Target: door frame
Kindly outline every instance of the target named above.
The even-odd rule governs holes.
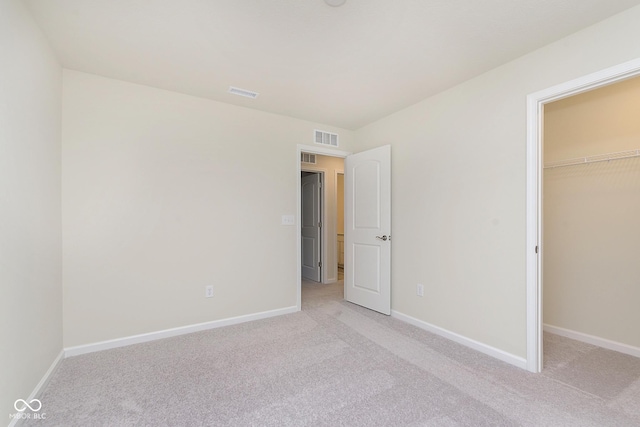
[[[301,215],[301,173],[303,170],[301,162],[301,153],[304,152],[319,155],[342,158],[346,158],[351,152],[342,151],[324,147],[301,144],[297,144],[296,151],[296,246],[297,250],[296,257],[296,287],[297,293],[296,302],[298,311],[301,310],[301,276],[302,272],[301,263],[301,231],[300,227]]]
[[[324,284],[325,276],[325,271],[324,273],[326,254],[327,256],[326,249],[325,223],[326,210],[325,205],[325,176],[326,170],[321,168],[317,169],[306,168],[301,166],[301,173],[306,172],[319,175],[320,179],[320,198],[318,218],[322,225],[318,238],[319,242],[320,250],[318,255],[320,264],[320,273],[319,282]],[[299,224],[298,229],[301,229],[301,215],[300,217],[300,221],[296,222]],[[301,254],[302,256],[302,249],[300,243]],[[302,175],[300,175],[300,180],[302,180]],[[303,202],[301,198],[300,203]]]
[[[526,290],[527,370],[536,373],[541,372],[543,363],[543,256],[544,251],[543,238],[543,175],[544,159],[543,124],[545,104],[635,77],[640,75],[640,59],[636,59],[533,93],[527,96],[527,131],[526,226]]]

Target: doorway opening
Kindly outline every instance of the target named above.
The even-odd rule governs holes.
[[[317,250],[320,273],[318,280],[310,280],[323,284],[337,283],[340,279],[338,265],[338,226],[339,218],[344,218],[344,204],[340,205],[342,210],[338,215],[338,202],[337,198],[338,186],[337,180],[340,175],[344,176],[344,159],[351,153],[321,147],[298,145],[297,152],[297,216],[299,224],[297,228],[297,262],[298,266],[297,277],[297,303],[298,309],[302,309],[302,280],[309,280],[309,265],[314,262],[308,247],[312,245],[309,235],[313,233],[310,227],[315,220],[304,213],[304,204],[303,190],[305,186],[308,194],[312,192],[313,184],[303,183],[304,173],[311,182],[315,181],[314,176],[321,176],[319,227],[315,230],[319,233],[320,247],[314,246]],[[301,161],[303,153],[315,155],[315,164],[305,163]],[[307,208],[311,207],[311,203],[306,203]]]
[[[344,172],[344,212],[345,236],[344,279],[342,288],[344,300],[387,315],[391,315],[391,145],[385,145],[346,156],[332,151],[322,152],[316,154],[328,154],[334,162],[338,157],[344,169],[342,172],[334,167],[335,177]],[[323,230],[325,255],[329,246],[333,252],[333,258],[325,257],[325,284],[331,280],[337,281],[337,238],[335,221],[329,222],[329,216],[325,214],[327,222]],[[297,227],[298,251],[297,267],[298,293],[298,308],[302,309],[301,250],[302,227]],[[325,197],[325,212],[335,212],[336,195],[332,197]],[[299,182],[297,195],[298,199],[297,222],[300,223],[301,211],[302,207]],[[305,155],[304,146],[298,146],[298,160]],[[335,190],[335,184],[327,183],[327,189]],[[335,270],[336,276],[329,277]],[[325,173],[325,178],[332,175]],[[296,179],[300,181],[299,174]]]
[[[529,95],[527,99],[527,224],[526,247],[527,295],[527,369],[532,372],[541,372],[543,365],[543,313],[542,308],[544,239],[543,238],[543,184],[544,150],[543,131],[544,109],[546,104],[586,92],[640,75],[640,60],[634,60]]]
[[[640,264],[635,262],[640,251],[640,197],[640,123],[636,117],[640,107],[640,76],[547,104],[544,113],[543,235],[545,242],[543,282],[543,327],[545,339],[557,340],[548,333],[604,348],[640,357],[640,336],[637,329],[640,319],[637,302],[640,297]],[[545,362],[542,369],[549,368]]]

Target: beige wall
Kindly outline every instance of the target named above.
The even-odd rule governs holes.
[[[356,151],[392,143],[392,232],[394,239],[392,262],[392,309],[519,357],[526,357],[526,270],[525,266],[526,202],[526,95],[611,66],[640,57],[640,8],[636,7],[459,85],[361,129],[356,132]],[[424,297],[416,297],[416,283],[425,284]]]
[[[323,171],[325,176],[324,189],[325,200],[324,213],[325,218],[323,240],[325,247],[323,251],[325,254],[323,283],[331,283],[337,281],[338,277],[337,268],[338,257],[337,248],[337,212],[338,208],[337,203],[337,187],[336,176],[338,172],[344,173],[344,159],[337,157],[316,155],[316,164],[311,164],[301,163],[301,169],[311,171]]]
[[[281,225],[281,215],[296,213],[297,144],[311,144],[315,127],[339,133],[342,148],[347,149],[353,137],[349,131],[73,71],[64,70],[62,199],[64,252],[64,345],[69,347],[214,320],[296,306],[296,227]],[[204,299],[205,285],[214,285],[214,298]]]
[[[545,105],[544,128],[544,157],[545,163],[612,152],[640,149],[640,76],[625,81]]]
[[[640,158],[547,169],[544,173],[544,323],[633,346],[640,347],[640,311],[637,306],[640,298],[640,182]],[[549,104],[545,109],[545,163],[555,161],[640,148],[640,77]]]
[[[60,221],[60,159],[61,69],[43,36],[20,0],[0,1],[0,115],[0,300],[2,304],[0,311],[0,413],[5,424],[9,422],[8,414],[16,412],[12,404],[18,399],[27,399],[62,349],[61,225]]]

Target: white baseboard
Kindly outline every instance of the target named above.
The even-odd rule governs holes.
[[[221,327],[288,314],[299,311],[297,306],[290,307],[240,316],[213,321],[153,332],[105,341],[84,345],[69,347],[64,350],[65,357],[70,357],[115,348],[157,340]]]
[[[510,364],[523,369],[527,369],[527,363],[526,359],[506,352],[450,331],[415,318],[392,309],[391,316],[432,333],[443,337],[480,352]]]
[[[637,357],[640,357],[640,348],[614,341],[591,335],[546,324],[544,324],[544,331],[561,336],[583,342],[594,345],[611,350]]]
[[[60,365],[60,364],[64,358],[64,350],[62,350],[54,360],[46,372],[29,397],[29,400],[36,398],[40,395],[41,391],[45,388]]]
[[[31,402],[33,399],[37,399],[42,391],[47,385],[59,367],[61,363],[65,356],[64,350],[61,350],[50,366],[34,389],[26,400],[27,402]],[[17,418],[13,418],[11,422],[7,425],[10,427],[14,427],[21,419]]]

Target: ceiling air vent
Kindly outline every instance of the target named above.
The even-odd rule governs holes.
[[[316,164],[316,155],[314,154],[302,152],[301,155],[301,162],[303,163],[312,164]]]
[[[338,147],[338,135],[336,134],[318,130],[314,130],[314,139],[315,143],[336,147]]]
[[[258,97],[259,93],[235,87],[230,86],[228,91],[229,93],[237,95],[254,99]]]

